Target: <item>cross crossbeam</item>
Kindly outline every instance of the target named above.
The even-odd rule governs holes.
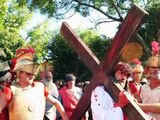
[[[126,43],[131,39],[132,39],[137,32],[141,25],[144,19],[148,14],[148,13],[140,8],[134,4],[133,4],[127,15],[125,19],[122,23],[119,30],[113,40],[110,48],[107,52],[105,57],[104,57],[103,61],[100,62],[96,56],[94,54],[82,40],[76,34],[73,29],[71,29],[67,23],[63,21],[61,28],[61,33],[65,39],[69,42],[69,44],[76,52],[93,74],[93,76],[90,81],[90,83],[86,91],[80,100],[70,119],[71,120],[80,120],[89,107],[90,103],[90,99],[92,90],[99,84],[103,84],[115,101],[117,101],[119,93],[122,89],[120,85],[118,83],[114,83],[112,80],[112,75],[113,69]],[[129,120],[147,120],[147,119],[144,113],[135,102],[131,100],[129,104],[124,107],[123,110],[128,117]]]

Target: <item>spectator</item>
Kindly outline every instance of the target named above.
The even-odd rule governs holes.
[[[56,85],[58,90],[60,90],[64,85],[64,81],[63,80],[59,80],[55,82],[55,86]]]
[[[49,92],[50,95],[57,99],[58,99],[59,94],[58,91],[57,87],[56,86],[53,82],[53,76],[51,72],[49,71],[44,71],[41,73],[41,77],[42,81],[47,88],[48,88]],[[45,120],[55,120],[56,118],[56,110],[55,106],[54,106],[48,101],[46,101],[45,115],[44,119],[45,117]]]
[[[78,103],[78,102],[82,95],[83,94],[81,88],[79,88],[75,86],[76,78],[73,74],[69,73],[71,74],[67,74],[65,77],[66,86],[65,86],[59,90],[60,95],[62,99],[62,102],[67,114],[69,117],[70,118],[75,108]],[[89,118],[84,117],[83,120],[87,120]]]

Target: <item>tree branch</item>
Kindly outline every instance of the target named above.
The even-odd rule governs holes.
[[[118,9],[118,8],[113,0],[111,0],[113,4],[113,5],[115,8],[115,9],[117,12],[121,20],[122,23],[123,19],[123,18],[120,13]]]
[[[121,18],[117,18],[109,15],[109,14],[106,13],[102,10],[92,5],[80,2],[79,0],[72,0],[83,6],[86,6],[94,9],[106,16],[110,19],[114,20],[115,21],[121,22]]]

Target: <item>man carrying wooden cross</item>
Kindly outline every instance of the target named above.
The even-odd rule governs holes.
[[[90,98],[92,90],[99,84],[103,84],[110,92],[109,92],[113,98],[114,98],[117,102],[119,93],[122,89],[119,84],[115,84],[110,78],[112,77],[111,74],[113,72],[113,68],[118,60],[119,57],[125,44],[136,34],[141,24],[144,19],[148,14],[147,12],[141,9],[135,5],[133,5],[129,11],[128,15],[127,16],[123,22],[120,28],[112,42],[111,47],[107,53],[104,59],[100,64],[100,62],[93,53],[78,36],[77,37],[75,32],[65,23],[63,23],[61,28],[61,32],[64,37],[69,43],[72,48],[76,51],[79,56],[91,71],[93,74],[93,76],[88,86],[86,91],[80,100],[73,113],[70,119],[71,120],[80,120],[88,108],[90,104]],[[144,113],[138,106],[134,101],[130,101],[130,104],[126,105],[123,110],[126,114],[127,115],[129,120],[147,120]]]
[[[126,120],[127,117],[126,117],[121,108],[125,105],[129,103],[129,100],[124,97],[126,95],[123,93],[128,93],[126,92],[122,92],[120,97],[118,103],[116,103],[105,89],[103,85],[99,85],[92,91],[91,98],[91,108],[92,112],[93,120]],[[131,76],[132,72],[132,70],[129,64],[123,62],[119,62],[115,67],[114,76],[114,81],[117,82],[127,91],[127,86],[128,84],[127,79]],[[132,98],[131,95],[130,98]]]

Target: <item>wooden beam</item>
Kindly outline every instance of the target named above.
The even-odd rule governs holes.
[[[76,52],[86,65],[91,71],[93,73],[95,73],[98,68],[98,67],[100,63],[100,62],[93,52],[89,49],[89,48],[81,39],[78,35],[77,36],[73,29],[72,30],[66,22],[63,22],[61,28],[61,34],[63,35],[64,39],[68,41],[69,44]]]
[[[102,64],[104,64],[100,66],[103,67],[106,72],[107,73],[112,71],[118,59],[122,52],[122,50],[125,45],[131,39],[135,36],[142,23],[144,20],[148,15],[148,13],[134,4],[133,4],[127,15],[121,25],[119,30],[113,40],[110,49],[106,54],[105,58],[104,59],[101,63]]]
[[[69,42],[71,47],[74,49],[84,62],[87,66],[94,74],[91,80],[86,92],[82,97],[77,106],[70,120],[80,120],[82,116],[83,116],[90,104],[90,98],[92,90],[99,84],[103,84],[113,98],[116,100],[118,99],[118,95],[121,88],[118,84],[113,83],[109,76],[112,73],[114,65],[115,65],[119,57],[124,46],[136,33],[145,17],[149,14],[148,13],[139,8],[135,5],[133,5],[127,15],[121,26],[121,28],[118,32],[113,41],[111,47],[109,51],[106,55],[104,60],[99,65],[99,61],[96,57],[87,46],[66,23],[63,23],[61,28],[61,32],[65,39]],[[130,120],[145,120],[147,119],[145,115],[141,109],[133,102],[135,101],[131,101],[129,105],[128,105],[124,108],[124,112],[128,115],[129,119]],[[128,111],[131,109],[132,112]]]

